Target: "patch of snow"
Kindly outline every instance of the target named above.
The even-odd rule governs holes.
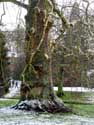
[[[20,111],[8,108],[3,108],[1,109],[0,110],[0,125],[94,125],[94,118],[84,117],[85,116],[69,115],[53,114],[46,114],[48,113],[42,114],[32,112],[28,112]]]
[[[13,52],[9,51],[8,53],[7,51],[7,56],[10,57],[18,57],[17,52]]]
[[[4,96],[6,98],[10,98],[15,96],[21,93],[20,92],[21,81],[17,80],[10,80],[10,84],[9,93]]]
[[[91,74],[94,73],[94,69],[91,70],[90,69],[87,73],[87,75],[89,78]]]
[[[83,87],[62,87],[63,91],[78,92],[91,92],[92,91],[93,93],[94,89],[87,88]],[[54,90],[57,91],[58,89],[58,87],[54,87]]]
[[[4,96],[6,98],[10,98],[16,96],[18,94],[20,94],[20,88],[10,88],[10,89],[9,93]]]

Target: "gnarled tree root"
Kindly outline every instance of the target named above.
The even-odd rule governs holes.
[[[44,99],[46,100],[42,99],[34,99],[32,100],[28,100],[22,101],[16,105],[12,107],[12,108],[20,110],[32,111],[41,112],[57,113],[61,112],[65,113],[68,112],[72,112],[72,110],[67,107],[62,103],[60,101],[52,100]]]

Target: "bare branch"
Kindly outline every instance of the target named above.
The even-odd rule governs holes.
[[[59,9],[56,5],[55,1],[53,0],[51,0],[51,1],[53,5],[53,10],[60,18],[62,22],[62,26],[64,30],[63,32],[70,26],[67,21],[65,17],[64,16],[63,12],[59,10]]]
[[[88,21],[88,9],[90,5],[89,1],[87,0],[82,0],[87,3],[86,10],[85,9],[86,18],[87,23]]]
[[[12,2],[13,3],[26,9],[28,9],[28,5],[25,4],[19,1],[15,0],[0,0],[0,2]]]

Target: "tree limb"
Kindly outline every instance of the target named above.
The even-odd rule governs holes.
[[[53,10],[60,18],[62,22],[62,26],[65,32],[65,28],[66,29],[70,26],[67,21],[65,17],[64,16],[63,11],[62,13],[56,5],[55,0],[49,0],[52,2],[53,6]]]
[[[19,1],[15,0],[0,0],[0,2],[10,2],[22,7],[26,9],[28,9],[28,5],[25,4]]]

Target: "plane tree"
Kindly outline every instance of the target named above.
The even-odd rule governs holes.
[[[27,10],[27,14],[25,17],[26,29],[25,34],[25,50],[26,60],[26,64],[23,71],[21,75],[22,81],[21,90],[20,88],[21,93],[21,97],[19,102],[14,108],[30,110],[31,109],[38,111],[57,112],[67,112],[71,111],[70,109],[66,107],[61,99],[57,97],[57,96],[54,90],[53,89],[52,67],[52,60],[50,38],[48,39],[50,31],[53,25],[54,19],[53,17],[56,15],[59,17],[62,23],[62,32],[66,32],[64,31],[69,28],[69,25],[66,20],[63,14],[63,12],[60,12],[60,11],[56,5],[54,0],[28,0],[28,4],[26,4],[23,2],[15,0],[0,0],[0,2],[11,2],[17,5],[26,9]]]

